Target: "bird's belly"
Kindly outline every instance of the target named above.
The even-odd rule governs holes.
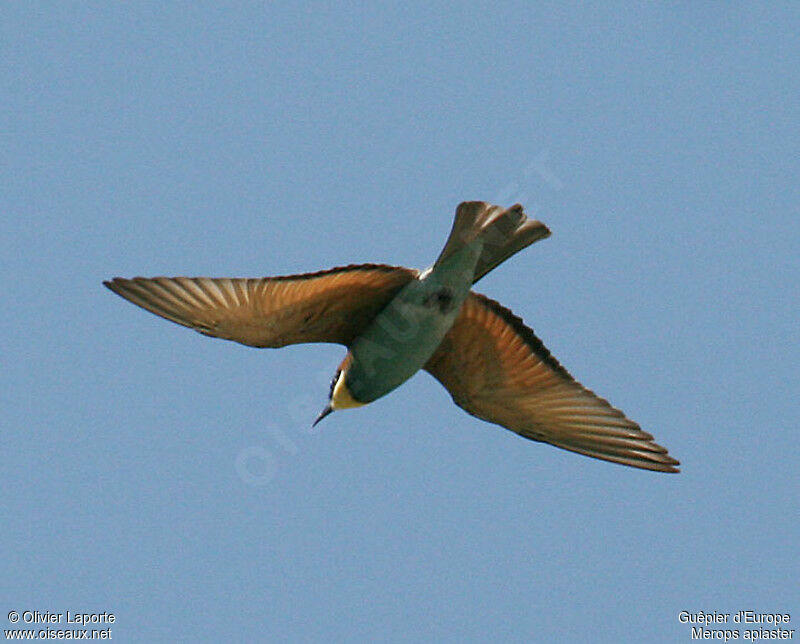
[[[362,402],[370,402],[388,393],[421,369],[439,345],[456,318],[463,300],[457,302],[450,299],[451,309],[443,312],[437,304],[402,301],[395,300],[386,307],[367,330],[352,345],[353,361],[347,375],[347,386],[354,398]]]
[[[411,282],[380,313],[361,336],[355,340],[351,348],[353,359],[347,374],[346,385],[353,397],[360,402],[368,403],[390,392],[422,368],[437,348],[453,324],[470,289],[472,272],[479,249],[469,249],[469,253],[455,259],[451,265],[435,270],[423,279]]]

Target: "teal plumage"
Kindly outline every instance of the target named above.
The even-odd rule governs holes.
[[[435,265],[418,279],[405,286],[355,341],[351,348],[352,360],[347,371],[345,385],[355,400],[365,403],[371,402],[385,395],[400,385],[422,368],[437,348],[455,320],[472,285],[474,271],[483,246],[483,241],[477,238]]]
[[[435,264],[404,287],[354,342],[343,364],[346,405],[371,402],[385,395],[400,385],[422,368],[438,347],[456,319],[472,285],[507,258],[535,241],[549,236],[550,232],[544,224],[527,218],[519,204],[506,209],[480,202],[465,202],[458,207],[451,232]],[[331,408],[337,409],[337,401],[334,397]]]

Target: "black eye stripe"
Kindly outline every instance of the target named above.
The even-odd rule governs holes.
[[[332,399],[333,394],[335,386],[341,373],[341,369],[338,369],[333,378],[330,384],[329,397],[329,399]]]

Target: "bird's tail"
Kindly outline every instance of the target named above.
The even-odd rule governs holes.
[[[517,204],[505,210],[501,207],[483,202],[462,202],[457,208],[452,229],[445,245],[435,264],[438,264],[464,246],[479,238],[483,239],[483,248],[475,269],[473,279],[474,283],[511,256],[534,242],[547,237],[551,234],[548,228],[541,222],[528,219],[521,205]]]

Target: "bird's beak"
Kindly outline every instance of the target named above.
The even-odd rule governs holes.
[[[319,422],[333,411],[333,410],[330,404],[325,406],[325,407],[313,423],[312,427],[316,426]]]

